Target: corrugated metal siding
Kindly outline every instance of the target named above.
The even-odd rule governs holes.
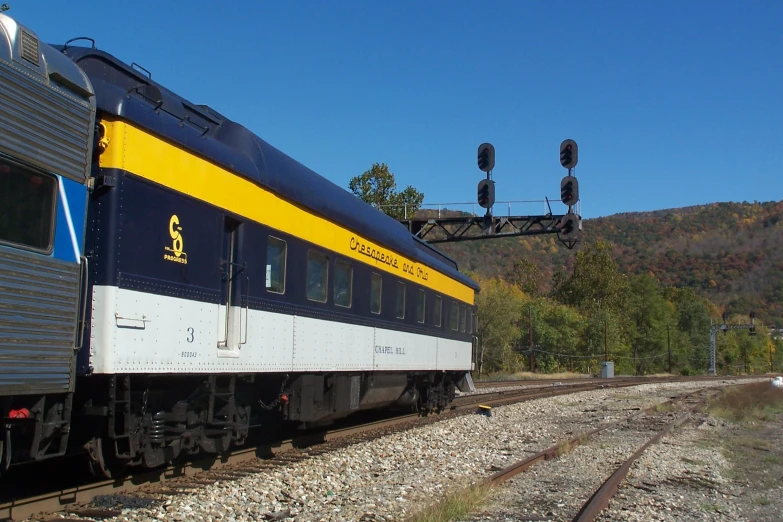
[[[60,393],[72,390],[71,374],[75,361],[74,344],[78,296],[79,270],[78,265],[68,264],[39,256],[15,252],[0,247],[0,395],[34,393]]]
[[[43,84],[5,62],[0,62],[0,135],[0,151],[46,170],[83,182],[86,178],[92,129],[92,109],[86,101],[80,102],[74,97],[67,96]]]

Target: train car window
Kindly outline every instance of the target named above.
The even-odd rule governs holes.
[[[396,315],[398,319],[404,319],[405,315],[405,283],[398,282],[397,286],[396,303]]]
[[[382,279],[381,275],[376,273],[372,273],[371,280],[371,297],[370,301],[371,313],[380,314],[381,312]]]
[[[350,308],[352,304],[352,287],[353,269],[352,264],[338,259],[335,264],[334,285],[334,301],[335,305],[343,307]]]
[[[48,254],[53,250],[54,222],[57,188],[57,182],[54,177],[42,174],[10,162],[0,161],[0,223],[0,243],[5,243]]]
[[[426,298],[424,289],[419,289],[417,299],[417,318],[418,322],[423,324],[425,321],[425,304]]]
[[[458,331],[459,311],[459,306],[456,301],[452,301],[452,304],[450,308],[449,323],[449,328],[453,331]]]
[[[308,250],[307,278],[307,299],[323,303],[327,301],[328,273],[328,256],[312,250]]]
[[[466,331],[466,308],[463,304],[461,307],[460,324],[460,331],[463,333],[467,332]]]
[[[285,293],[286,257],[287,259],[287,245],[286,241],[270,236],[268,237],[266,267],[266,287],[269,292],[281,294]]]
[[[469,308],[467,314],[468,312],[467,327],[467,333],[472,334],[473,334],[473,309]]]
[[[435,299],[433,315],[433,322],[435,327],[441,327],[442,321],[441,319],[442,315],[442,300],[441,296],[436,296]]]

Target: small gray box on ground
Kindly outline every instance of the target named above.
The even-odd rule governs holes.
[[[614,378],[614,362],[602,362],[601,378]]]

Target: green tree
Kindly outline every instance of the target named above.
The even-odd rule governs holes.
[[[599,240],[576,254],[573,274],[567,277],[556,275],[553,279],[553,296],[562,303],[579,308],[585,311],[592,311],[608,309],[622,309],[627,298],[628,284],[626,276],[620,272],[618,267],[611,255],[611,244]]]
[[[615,374],[628,374],[634,371],[632,352],[625,327],[627,323],[625,317],[620,311],[610,310],[603,310],[592,313],[587,319],[585,337],[586,347],[583,355],[598,355],[594,361],[602,361],[605,354],[609,360],[615,362]]]
[[[395,177],[385,163],[374,163],[371,168],[362,174],[351,179],[349,183],[349,189],[359,198],[398,220],[412,217],[421,206],[425,195],[410,185],[401,191],[397,192]]]
[[[779,372],[783,370],[783,339],[774,339],[771,337],[767,337],[767,348],[771,363],[771,372]]]
[[[574,357],[581,355],[579,347],[584,336],[586,323],[584,317],[575,309],[546,298],[538,298],[531,301],[532,309],[534,343],[544,352],[549,352],[549,357],[543,354],[536,354],[536,366],[545,371],[570,370],[573,362],[578,360]]]
[[[667,326],[674,322],[674,306],[663,297],[657,280],[648,275],[632,276],[629,281],[628,315],[630,320],[628,324],[628,330],[633,348],[636,374],[643,374],[649,371],[662,370],[667,363],[666,343]]]
[[[521,258],[504,274],[503,278],[510,283],[516,286],[528,295],[535,296],[539,294],[542,281],[542,274],[538,267],[532,262],[526,258]]]
[[[682,371],[689,374],[695,371],[706,371],[709,363],[709,345],[710,317],[719,315],[715,306],[706,299],[697,295],[690,287],[681,289],[670,287],[665,290],[666,297],[675,307],[674,318],[678,333],[672,335],[671,339],[673,358],[677,367]]]
[[[519,289],[500,279],[494,278],[487,280],[478,280],[482,291],[476,296],[479,347],[478,362],[479,375],[500,371],[511,372],[519,370],[521,365],[521,357],[514,353],[513,348],[520,337],[520,330],[519,326],[525,301],[525,297]]]

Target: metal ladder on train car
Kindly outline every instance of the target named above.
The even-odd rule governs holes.
[[[110,383],[110,405],[112,413],[110,417],[108,437],[113,441],[116,457],[121,460],[131,460],[135,454],[132,449],[130,425],[131,409],[131,399],[130,376],[126,375],[121,377],[114,376]],[[126,441],[126,447],[127,451],[121,453],[120,446],[120,441]],[[118,422],[121,418],[120,432],[118,433]]]
[[[219,427],[234,426],[233,418],[236,412],[235,394],[236,384],[236,375],[225,376],[211,375],[208,380],[209,384],[209,400],[207,425]],[[228,383],[221,387],[219,380],[228,379]],[[225,420],[219,420],[214,417],[217,411],[219,417],[225,417]]]

